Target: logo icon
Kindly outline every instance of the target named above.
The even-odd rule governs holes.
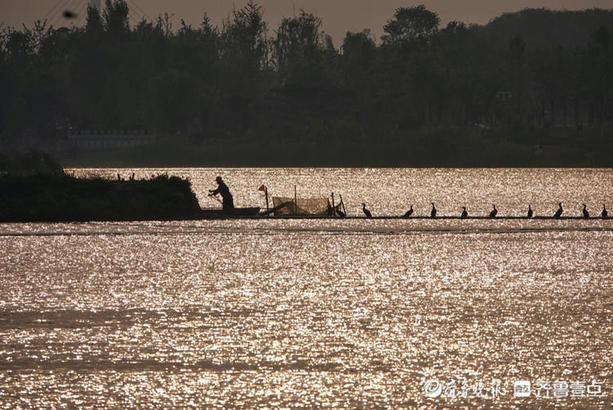
[[[517,380],[514,384],[514,396],[517,397],[529,397],[531,394],[531,382],[526,380]]]
[[[424,393],[426,397],[432,398],[436,398],[440,396],[442,392],[442,387],[441,383],[437,380],[428,380],[424,385]]]

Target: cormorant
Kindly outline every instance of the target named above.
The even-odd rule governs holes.
[[[433,202],[431,203],[432,205],[431,214],[431,218],[435,218],[437,213],[437,211]]]
[[[367,209],[365,204],[363,202],[362,204],[362,209],[364,213],[367,218],[372,218],[372,216],[371,212]]]
[[[529,204],[527,216],[528,218],[532,218],[533,216],[533,211],[530,204]]]
[[[407,218],[411,216],[414,212],[413,208],[413,204],[411,204],[410,208],[404,215],[405,218]]]
[[[559,208],[558,209],[553,216],[555,218],[560,218],[563,212],[562,204],[560,201],[559,206]]]
[[[608,217],[608,213],[606,209],[605,204],[603,204],[603,209],[601,213],[601,218],[605,219],[606,218]]]
[[[65,10],[62,14],[65,19],[73,19],[77,17],[77,14],[73,12],[70,10]]]
[[[345,218],[346,216],[346,215],[339,207],[338,205],[336,208],[336,214],[341,218]]]
[[[583,217],[587,219],[588,217],[589,219],[589,213],[586,208],[586,204],[584,202],[583,207]]]
[[[463,209],[462,213],[461,214],[461,218],[467,218],[468,216],[467,210],[466,207],[462,207]]]
[[[497,205],[493,204],[493,209],[490,213],[489,216],[490,218],[494,218],[496,217],[498,210],[497,212],[496,206]]]

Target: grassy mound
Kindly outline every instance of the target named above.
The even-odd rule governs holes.
[[[151,220],[189,219],[197,216],[201,211],[196,197],[191,188],[190,182],[177,177],[159,176],[153,179],[145,180],[113,181],[99,178],[91,179],[81,179],[63,175],[42,175],[20,176],[6,175],[0,177],[0,222],[43,222]]]

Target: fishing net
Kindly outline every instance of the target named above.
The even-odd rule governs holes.
[[[273,197],[273,202],[274,214],[277,216],[297,215],[298,216],[324,216],[331,213],[331,206],[327,198],[298,198],[295,205],[294,198],[284,197]]]

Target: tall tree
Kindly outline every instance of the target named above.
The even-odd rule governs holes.
[[[87,9],[86,26],[85,28],[87,33],[97,33],[101,32],[104,28],[102,17],[98,8],[88,5]]]
[[[439,17],[436,13],[429,10],[423,5],[413,7],[403,7],[396,10],[393,18],[387,22],[383,29],[385,33],[382,38],[384,44],[401,45],[418,41],[422,42],[426,42],[436,35],[440,21]]]
[[[377,56],[377,50],[375,42],[368,29],[358,33],[346,33],[343,43],[340,69],[346,86],[364,99],[368,98],[371,91],[371,87],[374,82],[373,79],[375,60]]]
[[[128,33],[130,29],[129,26],[129,8],[125,0],[105,0],[105,6],[103,15],[105,28],[107,32],[117,36],[122,36]]]
[[[320,18],[301,10],[298,16],[290,18],[284,18],[276,32],[276,36],[273,41],[274,49],[273,58],[283,81],[295,84],[309,85],[321,79],[324,61],[325,37],[321,30],[322,23]]]
[[[224,24],[221,37],[224,44],[224,57],[246,68],[253,74],[266,65],[267,47],[266,33],[267,27],[263,17],[262,7],[250,0],[242,9],[234,9],[232,13],[232,18],[227,20]]]

